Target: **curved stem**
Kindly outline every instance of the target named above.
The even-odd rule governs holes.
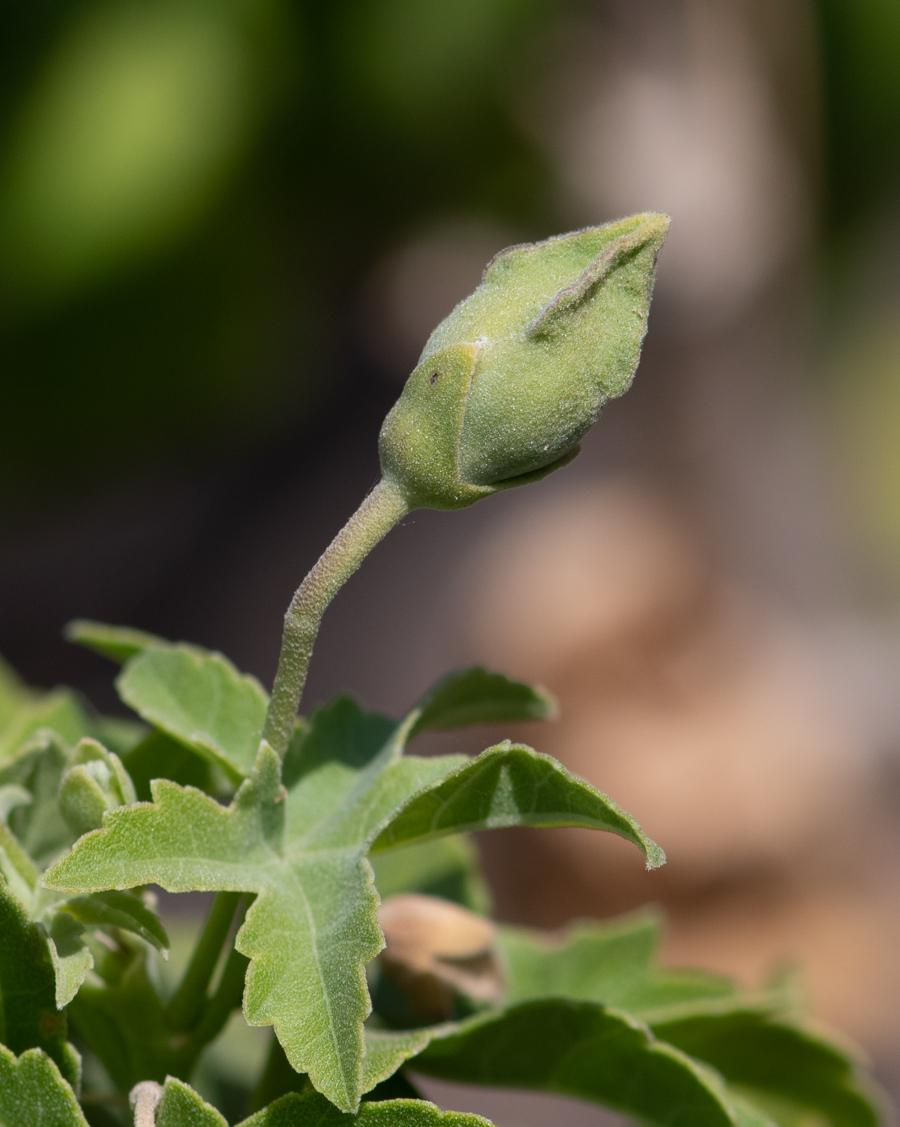
[[[322,617],[328,605],[348,578],[357,570],[368,553],[410,510],[403,492],[391,482],[380,480],[312,568],[295,594],[286,613],[281,652],[263,732],[263,736],[280,756],[284,755],[292,734],[314,644]]]

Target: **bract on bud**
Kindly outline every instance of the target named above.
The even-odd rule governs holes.
[[[433,331],[417,366],[382,428],[379,449],[384,477],[402,490],[411,507],[461,508],[493,492],[540,479],[576,456],[580,439],[596,421],[605,402],[628,389],[636,369],[645,332],[657,257],[668,227],[668,216],[647,212],[606,225],[504,250],[487,266],[480,286]]]

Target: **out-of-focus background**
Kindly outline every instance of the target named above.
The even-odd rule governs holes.
[[[813,1011],[869,1049],[886,1084],[900,1094],[900,356],[900,7],[895,0],[129,0],[35,0],[0,7],[0,652],[34,685],[68,682],[113,712],[110,666],[62,642],[62,624],[80,614],[217,647],[268,683],[277,660],[281,615],[295,585],[377,476],[376,433],[432,326],[476,285],[485,262],[501,247],[650,208],[672,213],[643,361],[633,391],[609,408],[569,469],[456,514],[416,513],[382,545],[329,611],[314,662],[307,705],[349,689],[369,706],[398,714],[448,666],[479,661],[544,682],[560,697],[561,720],[517,733],[614,795],[669,852],[667,869],[649,875],[621,843],[579,831],[494,835],[481,843],[500,918],[550,927],[658,901],[670,916],[665,958],[735,974],[752,987],[785,962],[800,966]],[[475,751],[495,732],[437,741]]]

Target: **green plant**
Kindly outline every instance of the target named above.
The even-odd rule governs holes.
[[[613,801],[537,751],[505,741],[475,756],[416,757],[405,749],[420,733],[478,723],[547,718],[554,707],[545,692],[478,668],[451,673],[397,722],[339,697],[303,720],[296,715],[319,622],[330,600],[372,547],[412,508],[459,508],[499,490],[532,482],[569,461],[606,400],[628,388],[638,359],[666,217],[650,214],[503,252],[488,267],[482,284],[434,333],[381,434],[382,479],[305,579],[288,610],[272,697],[220,655],[132,630],[76,621],[68,636],[123,664],[116,688],[142,722],[113,721],[93,714],[71,692],[29,693],[7,672],[0,681],[0,835],[0,1123],[7,1127],[101,1127],[129,1120],[128,1093],[138,1127],[222,1126],[224,1116],[189,1085],[200,1056],[240,1005],[249,1025],[275,1027],[269,1057],[251,1097],[246,1127],[340,1123],[348,1113],[367,1127],[476,1127],[478,1117],[440,1111],[420,1098],[406,1071],[456,1080],[567,1093],[664,1127],[830,1123],[837,1127],[869,1127],[881,1121],[874,1089],[847,1052],[806,1028],[784,983],[749,998],[717,976],[661,969],[653,958],[660,924],[652,914],[576,926],[555,943],[527,930],[494,927],[474,913],[486,898],[467,832],[504,826],[582,826],[616,833],[640,848],[650,868],[664,863],[663,853]],[[180,981],[168,995],[156,974],[155,954],[170,945],[145,887],[153,883],[175,892],[206,890],[217,894]],[[82,1060],[71,1033],[91,1070],[82,1090]]]

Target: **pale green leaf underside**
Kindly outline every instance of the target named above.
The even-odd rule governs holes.
[[[250,773],[258,750],[268,702],[268,696],[255,678],[240,674],[230,662],[220,654],[206,653],[190,646],[178,645],[149,647],[130,658],[117,679],[117,688],[122,699],[144,719],[220,766],[236,782]]]
[[[362,1024],[371,1009],[363,969],[384,945],[376,917],[377,896],[366,854],[373,839],[399,818],[407,818],[392,844],[404,844],[456,830],[455,816],[471,829],[520,824],[579,824],[614,829],[652,849],[629,818],[597,791],[575,779],[547,757],[521,747],[499,746],[473,761],[459,756],[432,758],[404,757],[383,718],[362,712],[345,698],[316,713],[301,747],[298,782],[286,796],[279,782],[279,761],[265,743],[254,772],[227,809],[200,791],[159,780],[153,784],[154,802],[106,813],[102,830],[86,835],[45,877],[48,887],[70,892],[132,887],[152,881],[171,891],[210,889],[252,892],[257,895],[235,944],[249,959],[243,1012],[251,1025],[272,1024],[293,1068],[309,1074],[314,1085],[345,1111],[356,1109],[364,1080]],[[438,793],[439,828],[432,817],[420,819],[418,802]],[[443,800],[444,779],[452,782],[450,801]]]
[[[394,1100],[364,1103],[357,1114],[350,1119],[317,1093],[288,1094],[243,1122],[239,1127],[346,1127],[349,1123],[357,1127],[490,1127],[489,1121],[473,1114],[449,1111],[443,1112],[432,1103],[422,1100]],[[206,1122],[198,1120],[197,1127],[207,1127]],[[183,1127],[180,1122],[171,1127]],[[209,1120],[209,1127],[213,1127],[213,1121]]]
[[[0,1044],[0,1127],[88,1127],[71,1087],[63,1078],[54,1062],[41,1049],[32,1049],[23,1053],[19,1059],[4,1046]]]
[[[665,862],[664,852],[642,832],[636,821],[608,797],[566,770],[556,759],[507,740],[461,766],[439,784],[411,799],[380,833],[371,847],[373,853],[403,845],[406,841],[423,841],[458,832],[519,826],[553,827],[578,826],[609,831],[634,842],[644,854],[648,867],[657,867]]]

